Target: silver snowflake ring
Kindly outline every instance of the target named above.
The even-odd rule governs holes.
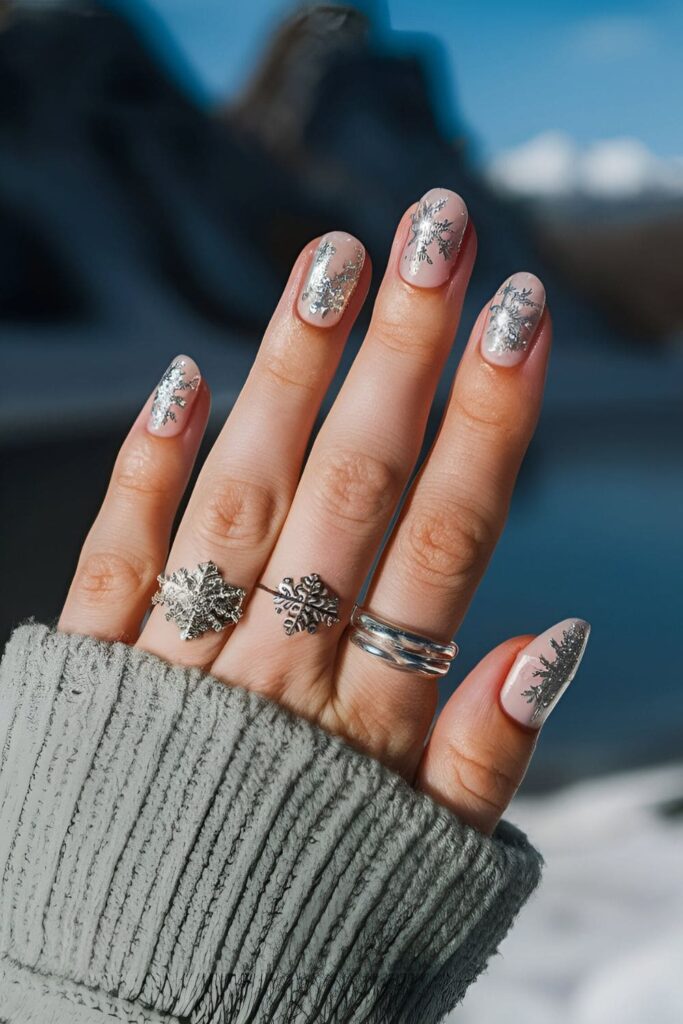
[[[353,609],[349,630],[350,642],[367,653],[382,660],[390,667],[398,671],[411,673],[431,678],[444,676],[448,671],[451,663],[458,653],[459,647],[454,641],[444,644],[372,615],[366,610],[357,605]]]
[[[314,634],[320,625],[331,627],[339,623],[339,598],[322,580],[318,573],[302,576],[296,585],[292,577],[285,577],[275,591],[262,584],[257,584],[259,589],[271,594],[277,615],[286,615],[283,624],[284,632],[289,636],[303,632]]]
[[[236,624],[242,616],[242,606],[246,593],[244,589],[229,583],[222,577],[216,563],[209,561],[201,563],[192,571],[181,567],[169,575],[161,574],[157,577],[159,589],[152,599],[152,605],[165,605],[168,609],[165,615],[167,621],[174,621],[180,629],[180,638],[184,640],[195,639],[211,629],[218,632],[230,624]]]

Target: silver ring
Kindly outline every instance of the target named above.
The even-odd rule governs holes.
[[[272,595],[277,615],[284,614],[283,629],[287,635],[304,632],[314,634],[320,625],[331,627],[339,623],[339,597],[322,580],[319,574],[315,573],[301,577],[297,584],[292,577],[285,577],[275,591],[259,582],[256,587]]]
[[[217,632],[223,630],[229,623],[236,624],[242,616],[242,604],[247,591],[229,583],[222,577],[216,564],[212,561],[201,563],[191,572],[182,567],[169,575],[161,574],[157,577],[159,589],[152,599],[152,605],[165,605],[169,608],[165,615],[167,621],[173,620],[179,627],[181,640],[191,640],[212,629]]]
[[[382,659],[398,671],[409,672],[430,677],[440,677],[446,674],[459,649],[455,642],[444,644],[390,623],[373,615],[356,604],[352,612],[350,626],[350,642],[366,652]]]

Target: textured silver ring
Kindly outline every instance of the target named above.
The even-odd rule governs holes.
[[[284,614],[283,628],[287,635],[303,632],[314,634],[320,625],[331,627],[340,622],[338,611],[339,598],[322,580],[318,573],[302,576],[296,585],[292,577],[285,577],[275,591],[260,583],[256,587],[272,595],[277,615]]]
[[[192,572],[182,567],[168,575],[160,574],[157,578],[159,589],[152,599],[152,605],[165,605],[168,609],[165,615],[167,621],[173,620],[179,627],[181,640],[190,640],[196,638],[211,629],[218,632],[230,624],[235,624],[241,619],[243,601],[246,595],[245,589],[229,583],[222,577],[216,564],[212,561],[200,563]]]
[[[458,653],[458,645],[454,642],[444,644],[396,625],[372,615],[356,604],[352,612],[349,638],[352,643],[367,653],[380,658],[396,670],[432,677],[441,677],[447,673],[451,663]]]

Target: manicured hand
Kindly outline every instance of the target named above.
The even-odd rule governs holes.
[[[192,358],[175,357],[124,440],[101,511],[90,529],[60,621],[61,629],[134,644],[174,663],[198,666],[226,683],[251,688],[301,714],[383,762],[478,829],[491,833],[522,779],[543,721],[575,673],[590,630],[580,619],[568,619],[539,636],[510,638],[490,653],[462,682],[430,730],[437,703],[437,680],[404,671],[350,642],[349,619],[358,595],[375,562],[420,452],[436,386],[454,339],[476,252],[476,234],[460,196],[439,187],[405,213],[398,228],[366,338],[306,459],[311,432],[351,327],[368,291],[371,268],[360,241],[336,231],[317,240],[300,253],[249,376],[202,470],[169,550],[171,530],[209,416],[209,389]],[[552,328],[541,282],[530,273],[513,273],[480,312],[462,356],[440,430],[391,530],[362,606],[377,617],[443,643],[451,640],[463,618],[503,527],[517,473],[538,419]],[[181,573],[174,607],[171,593],[147,616],[159,573],[194,572],[211,561],[226,582],[246,591],[240,622],[184,640],[181,635],[190,585]],[[338,616],[317,616],[310,605],[273,599],[288,577],[294,589],[310,574],[318,574],[332,599],[339,595]]]

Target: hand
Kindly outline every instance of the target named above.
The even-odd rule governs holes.
[[[538,638],[517,637],[494,649],[451,696],[426,742],[437,703],[437,681],[401,671],[351,644],[345,627],[419,455],[434,392],[456,331],[476,252],[476,236],[460,197],[438,188],[405,213],[398,228],[367,336],[306,461],[310,433],[349,332],[367,293],[371,269],[360,242],[335,232],[308,246],[297,260],[247,381],[200,474],[169,552],[170,531],[207,421],[210,391],[190,357],[177,356],[134,424],[119,454],[105,500],[85,543],[59,624],[61,629],[131,643],[175,663],[199,666],[220,680],[256,690],[373,755],[484,833],[492,831],[524,775],[540,725],[574,674],[587,640],[588,626],[571,619]],[[464,351],[438,436],[406,499],[376,570],[364,606],[382,618],[446,643],[459,627],[504,524],[515,478],[538,417],[552,330],[541,282],[530,274],[514,274],[481,312]],[[238,624],[185,641],[165,606],[156,606],[142,627],[159,575],[212,560],[226,580],[247,590],[244,616]],[[338,624],[287,636],[270,593],[285,579],[313,573],[340,597]]]

